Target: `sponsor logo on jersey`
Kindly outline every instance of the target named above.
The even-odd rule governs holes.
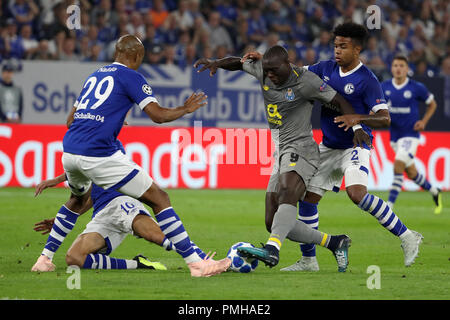
[[[319,88],[320,91],[326,90],[324,89],[327,87],[327,83],[325,81]]]

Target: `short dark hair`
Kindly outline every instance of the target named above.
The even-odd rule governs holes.
[[[289,56],[287,50],[283,47],[279,45],[276,45],[271,47],[264,53],[263,58],[266,59],[278,58],[279,59],[282,61],[287,61],[289,60]]]
[[[395,60],[401,60],[405,62],[407,64],[409,64],[408,58],[404,55],[400,54],[398,54],[393,58],[393,62]]]
[[[361,46],[363,49],[365,45],[369,34],[367,30],[363,25],[352,22],[347,22],[339,25],[335,27],[334,32],[333,30],[334,37],[338,36],[351,38],[356,44]]]

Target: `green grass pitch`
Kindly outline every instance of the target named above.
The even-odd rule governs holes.
[[[424,240],[416,263],[411,268],[404,267],[400,240],[382,228],[375,219],[352,204],[344,192],[327,194],[319,205],[320,219],[320,230],[332,234],[347,233],[353,240],[350,250],[350,264],[346,273],[338,273],[336,263],[330,251],[323,248],[317,248],[320,271],[315,273],[279,272],[280,269],[298,260],[299,250],[298,244],[285,240],[281,252],[279,265],[271,269],[261,264],[252,274],[240,274],[229,272],[209,278],[192,278],[182,259],[175,252],[167,252],[155,245],[129,235],[122,244],[111,256],[130,259],[140,253],[167,265],[169,271],[133,270],[81,270],[80,289],[68,289],[67,281],[70,276],[64,258],[65,252],[90,219],[91,211],[79,219],[74,229],[68,236],[54,258],[57,270],[51,273],[31,273],[30,269],[41,252],[47,237],[32,230],[35,222],[55,216],[57,210],[67,199],[69,191],[65,189],[46,190],[40,197],[34,198],[33,189],[1,188],[0,193],[0,299],[45,299],[70,300],[74,299],[161,300],[316,300],[328,299],[399,300],[421,299],[446,300],[450,298],[450,196],[448,192],[443,194],[444,209],[441,215],[434,215],[431,196],[425,192],[402,192],[398,198],[395,212],[408,227],[423,234]],[[256,245],[267,240],[268,235],[264,226],[264,190],[168,190],[173,206],[181,218],[190,236],[204,251],[215,250],[219,258],[224,257],[230,245],[240,241],[250,242]],[[371,264],[380,267],[380,289],[369,289],[366,282],[372,274],[366,271]],[[387,192],[373,192],[386,200]]]

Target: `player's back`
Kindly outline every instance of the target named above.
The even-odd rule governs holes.
[[[377,112],[378,110],[387,108],[382,90],[377,78],[366,66],[361,63],[354,69],[345,73],[341,71],[339,65],[333,60],[327,60],[308,67],[309,70],[315,73],[347,100],[358,114],[369,114],[370,111]],[[331,148],[341,149],[345,149],[353,147],[353,139],[354,135],[352,130],[345,131],[334,122],[334,118],[341,114],[329,108],[323,107],[321,111],[321,128],[324,135],[323,140],[324,145]],[[372,137],[371,130],[368,126],[362,124],[363,129]]]
[[[88,77],[79,96],[74,105],[77,109],[74,115],[74,120],[66,134],[63,141],[64,152],[80,155],[98,157],[110,156],[118,150],[115,141],[122,127],[127,113],[135,103],[141,106],[156,100],[152,95],[151,89],[142,75],[124,65],[115,62],[111,65],[105,66],[97,70]]]
[[[391,118],[391,127],[390,125],[391,140],[396,141],[400,138],[405,136],[412,137],[419,137],[419,132],[414,130],[414,125],[419,119],[419,101],[427,102],[433,99],[433,95],[429,93],[426,87],[421,83],[408,78],[400,85],[395,84],[393,79],[382,82],[382,88],[387,99]]]

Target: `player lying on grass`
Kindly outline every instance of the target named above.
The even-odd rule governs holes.
[[[76,265],[82,268],[93,269],[133,269],[140,268],[166,270],[165,266],[158,262],[153,262],[140,255],[131,260],[110,257],[111,252],[119,246],[126,236],[130,234],[161,246],[169,251],[175,249],[173,245],[165,236],[158,225],[153,219],[140,201],[117,192],[104,190],[94,184],[91,193],[91,199],[81,214],[94,207],[92,219],[87,225],[85,229],[76,239],[66,254],[66,265]],[[61,219],[62,214],[58,213],[57,217],[36,223],[34,230],[45,234],[50,233],[41,256],[31,270],[41,272],[54,271],[55,267],[52,261],[54,255],[73,226],[67,227],[69,223],[75,224],[76,220],[66,219],[72,215],[68,211],[65,219]],[[47,188],[55,186],[67,180],[64,173],[58,177],[44,181],[37,185],[35,191],[35,197]],[[203,259],[207,256],[192,242],[193,247]]]
[[[241,70],[253,76],[259,81],[266,106],[266,116],[273,140],[277,148],[276,152],[274,168],[268,184],[266,196],[266,206],[274,200],[274,212],[269,218],[266,214],[266,226],[271,234],[265,245],[261,248],[239,247],[238,252],[258,259],[272,267],[279,263],[279,252],[283,242],[287,238],[295,242],[320,244],[332,251],[338,263],[338,270],[344,273],[348,264],[348,251],[351,241],[347,235],[340,235],[332,236],[314,229],[303,222],[296,219],[298,201],[303,198],[307,187],[319,164],[319,152],[317,144],[313,138],[311,120],[313,105],[312,101],[317,100],[345,114],[355,113],[352,106],[338,93],[315,74],[289,63],[287,50],[280,46],[273,46],[267,50],[261,60],[242,62],[240,57],[228,57],[216,60],[201,58],[195,63],[194,67],[202,66],[198,72],[210,69],[210,75],[214,75],[219,68],[231,71]],[[370,142],[369,136],[362,130],[356,130],[354,137],[355,144],[362,145]]]

